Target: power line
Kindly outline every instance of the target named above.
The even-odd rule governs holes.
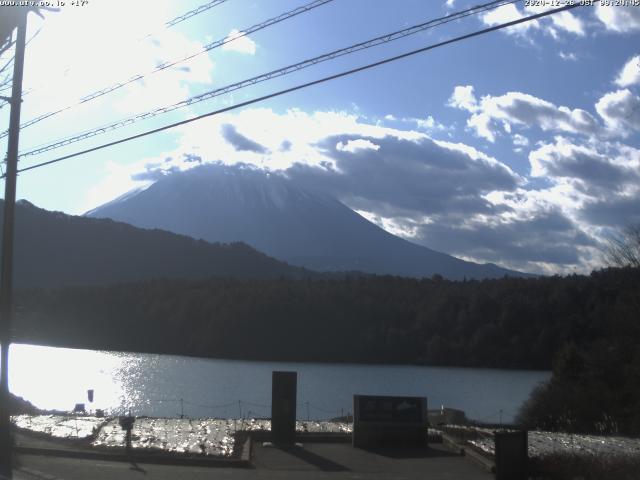
[[[65,146],[99,135],[128,126],[139,121],[144,120],[207,100],[278,77],[286,75],[309,67],[327,61],[362,50],[372,48],[381,44],[388,43],[471,15],[475,15],[505,5],[515,3],[520,0],[496,0],[489,3],[467,9],[448,16],[436,18],[404,29],[387,34],[315,57],[235,83],[209,91],[174,104],[154,109],[131,117],[46,144],[38,146],[29,151],[21,154],[21,158],[38,154]]]
[[[5,87],[4,80],[0,80],[0,93],[6,91],[12,90],[12,86],[10,81],[7,82]],[[2,67],[0,67],[0,76],[14,61],[15,55],[12,55]],[[25,44],[25,49],[29,44],[30,42],[40,34],[42,27],[41,27],[27,40]],[[3,99],[4,103],[0,104],[0,109],[4,108],[4,106],[9,104],[9,102]],[[28,90],[27,92],[23,92],[22,97],[23,97],[30,92]],[[6,79],[9,79],[9,73]]]
[[[164,23],[165,30],[180,23],[192,17],[200,14],[214,7],[226,2],[227,0],[214,0],[206,4],[201,5],[191,10]],[[154,32],[151,32],[137,40],[140,41],[150,37],[154,35]],[[23,92],[23,97],[34,91],[34,89],[31,89]],[[27,43],[28,44],[39,33],[41,29],[39,29],[36,33]],[[0,93],[4,90],[11,90],[11,85],[7,88],[0,88]],[[0,133],[0,138],[3,138],[7,132]],[[0,105],[0,109],[4,108],[4,104]],[[23,129],[26,125],[22,125]],[[67,71],[70,69],[67,66]]]
[[[171,20],[165,23],[165,27],[168,28],[172,27],[190,18],[219,5],[226,2],[228,0],[213,0],[206,4],[201,5],[183,14],[178,16]]]
[[[309,11],[334,0],[314,0],[309,3],[291,10],[242,30],[237,35],[231,36],[227,36],[206,45],[199,51],[177,59],[167,61],[157,66],[156,68],[145,74],[137,74],[126,80],[121,81],[82,97],[77,103],[46,113],[27,121],[21,125],[21,128],[26,128],[42,121],[46,119],[113,92],[123,87],[140,80],[148,76],[165,70],[180,63],[190,60],[202,54],[237,40],[248,35]],[[8,130],[0,134],[0,139],[5,137],[8,134]],[[194,13],[191,16],[198,14]]]
[[[177,60],[166,62],[160,68],[167,68],[191,59],[213,49],[240,38],[278,23],[292,17],[308,11],[330,2],[334,0],[316,0],[307,4],[254,25],[245,29],[241,29],[238,33],[232,37],[228,36],[210,43],[204,47],[201,51],[182,58]]]
[[[2,74],[5,70],[6,69],[13,63],[13,57],[10,57],[7,62],[1,67],[0,68],[0,74]]]
[[[17,172],[24,172],[82,155],[147,136],[179,126],[194,122],[201,119],[213,116],[286,94],[353,74],[386,64],[437,48],[464,40],[513,26],[586,5],[578,4],[569,4],[564,6],[515,20],[467,34],[391,57],[359,67],[298,85],[234,105],[203,114],[195,117],[144,132],[61,157],[20,169]]]

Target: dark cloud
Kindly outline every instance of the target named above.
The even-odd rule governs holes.
[[[640,197],[616,196],[587,203],[583,206],[580,212],[581,217],[588,222],[596,225],[620,228],[630,224],[640,222]]]
[[[292,144],[289,140],[285,140],[281,143],[280,150],[280,151],[285,152],[290,151]]]
[[[532,168],[532,174],[539,178],[545,178],[554,183],[567,180],[576,191],[587,195],[593,200],[614,196],[622,192],[627,191],[640,183],[640,173],[634,163],[633,157],[638,153],[616,143],[601,142],[597,144],[583,145],[577,145],[566,139],[557,136],[554,143],[547,144],[532,152],[529,157]]]
[[[184,154],[183,155],[183,159],[185,162],[192,163],[202,163],[202,157],[198,155],[194,154],[186,153]]]
[[[309,188],[318,189],[335,196],[354,208],[382,214],[426,215],[449,212],[471,213],[498,213],[495,207],[481,196],[495,190],[510,191],[516,188],[519,178],[502,164],[482,159],[473,160],[467,153],[443,147],[426,138],[418,141],[405,140],[390,136],[382,138],[366,138],[350,135],[338,135],[325,139],[316,146],[325,154],[335,160],[336,168],[318,167],[295,164],[287,170],[287,175]],[[350,149],[345,146],[358,144],[357,139],[360,145],[368,145],[375,148]]]
[[[433,249],[504,264],[525,266],[537,262],[553,263],[559,265],[575,265],[580,263],[580,256],[577,247],[595,246],[597,244],[558,210],[541,212],[532,219],[520,219],[507,223],[491,223],[467,222],[462,218],[442,218],[433,223],[419,226],[419,242]]]
[[[508,118],[517,122],[527,125],[538,125],[545,130],[561,130],[573,132],[587,133],[596,131],[598,127],[598,123],[588,112],[578,109],[572,111],[567,108],[563,108],[529,95],[521,94],[510,92],[501,98],[508,98],[511,102],[498,103]]]
[[[607,157],[594,152],[575,150],[566,155],[556,151],[541,162],[547,175],[554,178],[562,178],[578,180],[575,184],[576,188],[584,193],[595,196],[613,192],[623,189],[625,184],[639,181],[638,173],[632,169],[611,163]]]
[[[147,167],[148,169],[143,172],[135,173],[130,176],[131,180],[136,181],[156,181],[170,174],[174,173],[178,173],[182,170],[176,166],[171,167],[162,169],[158,168],[152,169],[154,168]]]
[[[625,168],[611,164],[607,159],[597,155],[593,155],[583,152],[576,152],[572,156],[559,158],[557,162],[551,163],[547,165],[548,174],[558,177],[579,178],[590,183],[594,182],[611,186],[621,183],[631,172],[627,172]]]
[[[236,151],[250,151],[256,153],[265,154],[269,153],[269,149],[258,143],[239,133],[234,125],[226,123],[221,126],[221,133],[224,139],[233,146]]]

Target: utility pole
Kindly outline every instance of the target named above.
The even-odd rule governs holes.
[[[28,9],[20,9],[17,20],[17,35],[15,51],[11,103],[7,156],[7,166],[5,182],[4,213],[3,225],[0,282],[0,438],[0,475],[12,479],[12,442],[10,415],[10,399],[8,385],[9,363],[9,349],[11,342],[12,316],[13,308],[12,302],[13,291],[13,258],[17,165],[22,95],[22,86]]]

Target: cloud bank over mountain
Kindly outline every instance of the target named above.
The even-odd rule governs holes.
[[[279,113],[266,109],[252,109],[210,120],[182,133],[182,146],[160,159],[145,160],[129,170],[130,178],[142,185],[177,171],[183,171],[204,163],[246,164],[281,173],[304,186],[333,196],[364,216],[391,232],[417,243],[470,260],[495,262],[505,267],[545,273],[585,269],[597,265],[606,229],[622,225],[631,218],[638,218],[638,209],[633,203],[640,199],[639,183],[640,150],[608,138],[607,128],[597,131],[595,116],[582,110],[557,107],[543,100],[527,102],[506,102],[507,108],[492,116],[510,124],[514,136],[516,130],[525,134],[530,127],[554,134],[548,141],[529,145],[529,175],[519,175],[505,163],[468,145],[433,138],[424,132],[387,127],[383,122],[343,112],[316,112],[311,114],[295,110]],[[510,136],[503,128],[494,135]],[[485,104],[502,105],[485,100]]]
[[[220,115],[177,129],[176,147],[128,165],[110,164],[108,175],[92,191],[85,206],[87,210],[133,188],[143,188],[160,178],[204,164],[246,165],[281,174],[303,186],[330,195],[388,231],[425,246],[476,262],[494,262],[507,268],[544,273],[584,272],[602,265],[602,252],[611,233],[626,224],[640,220],[640,55],[634,53],[607,65],[609,78],[603,83],[572,87],[585,92],[579,99],[542,80],[538,89],[524,88],[516,82],[494,86],[464,78],[451,86],[446,98],[440,98],[438,108],[425,108],[422,116],[399,111],[363,113],[355,106],[351,109],[253,108]],[[568,11],[497,34],[530,50],[539,48],[533,41],[543,39],[558,65],[580,64],[587,57],[585,52],[571,51],[566,40],[611,39],[626,41],[640,30],[639,8],[593,8]],[[493,25],[540,11],[511,5],[497,9],[477,19],[480,24]]]

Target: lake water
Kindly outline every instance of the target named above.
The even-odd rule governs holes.
[[[464,410],[470,418],[489,422],[510,421],[535,386],[549,378],[550,372],[536,371],[383,365],[296,363],[239,361],[70,349],[15,344],[10,347],[10,388],[13,393],[30,401],[39,408],[69,410],[77,403],[85,403],[88,408],[100,408],[111,414],[122,414],[130,409],[133,415],[166,416],[212,417],[231,418],[270,416],[271,390],[271,371],[298,371],[298,419],[325,419],[352,412],[352,394],[403,395],[427,396],[430,410],[444,406]],[[94,389],[94,402],[88,403],[87,389]]]

